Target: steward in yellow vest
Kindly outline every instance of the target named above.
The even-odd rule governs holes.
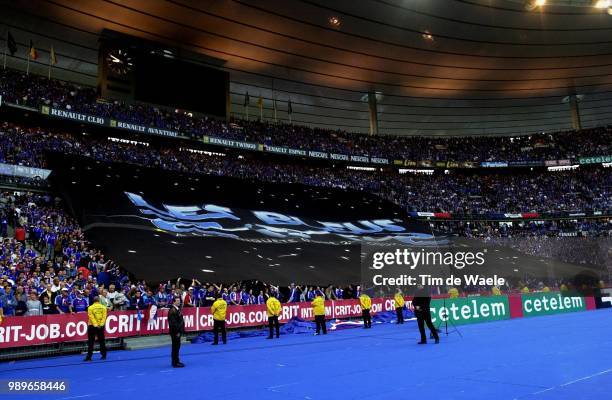
[[[227,310],[227,302],[222,299],[220,291],[217,295],[217,299],[211,307],[211,312],[213,315],[213,324],[214,338],[213,345],[218,345],[219,332],[221,332],[223,344],[227,343],[226,323],[225,321]]]
[[[371,301],[370,297],[366,294],[362,293],[359,298],[361,307],[362,309],[362,313],[364,325],[364,329],[372,328],[371,327],[371,317],[370,313],[371,305]]]
[[[95,338],[97,337],[99,342],[101,358],[102,360],[106,360],[106,350],[104,332],[105,334],[105,325],[107,317],[107,308],[101,304],[98,295],[93,300],[93,304],[87,308],[88,316],[88,350],[87,355],[84,361],[91,361],[92,359]]]
[[[322,331],[324,335],[327,333],[325,321],[325,312],[324,299],[323,294],[319,291],[317,291],[315,299],[311,303],[312,308],[316,325],[316,331],[315,335],[319,335],[320,331]]]
[[[278,299],[271,295],[266,302],[268,320],[269,334],[268,339],[273,339],[273,328],[275,328],[276,338],[279,338],[280,334],[279,318],[281,311],[281,305]]]
[[[397,320],[397,324],[403,324],[404,322],[403,310],[405,303],[405,301],[401,293],[399,291],[395,294],[394,299],[394,304],[396,312]]]

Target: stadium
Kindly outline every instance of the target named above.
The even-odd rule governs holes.
[[[0,373],[0,397],[55,399],[125,399],[167,396],[263,399],[555,399],[602,399],[612,390],[612,0],[80,0],[0,0]]]

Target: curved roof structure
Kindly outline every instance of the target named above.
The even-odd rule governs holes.
[[[71,0],[15,1],[1,0],[1,21],[16,38],[20,48],[27,48],[30,38],[42,54],[40,65],[31,65],[44,73],[49,50],[52,44],[59,60],[57,77],[90,84],[96,84],[99,33],[105,28],[179,47],[223,61],[220,67],[230,71],[232,114],[241,116],[245,91],[253,98],[264,97],[265,117],[272,118],[272,97],[278,98],[279,119],[286,120],[287,99],[291,99],[295,123],[367,133],[369,125],[368,105],[363,95],[371,91],[378,92],[379,131],[384,134],[411,135],[477,135],[518,134],[571,129],[571,118],[566,96],[579,95],[583,127],[612,124],[612,16],[604,9],[595,8],[590,0],[549,0],[548,5],[528,10],[529,0],[284,0],[163,0]],[[9,59],[8,65],[26,64],[24,59]]]

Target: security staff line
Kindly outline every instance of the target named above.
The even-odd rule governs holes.
[[[313,341],[294,343],[275,343],[273,348],[282,347],[292,347],[316,345],[323,343],[330,343],[351,341],[356,340],[360,340],[364,338],[370,338],[391,339],[387,335],[381,336],[374,333],[369,333],[364,332],[352,337],[343,337],[341,338],[336,335],[329,337],[330,336]],[[194,356],[225,353],[242,352],[252,350],[258,350],[269,349],[271,345],[260,345],[262,346],[242,347],[238,349],[234,348],[225,348],[217,350],[212,350],[192,352],[186,353],[185,356],[189,357]],[[167,354],[162,355],[143,357],[123,358],[95,362],[95,364],[106,363],[110,363],[127,362],[139,360],[167,359]],[[24,367],[14,368],[14,362],[10,369],[12,371],[22,371],[44,369],[48,369],[48,366]],[[95,365],[92,363],[86,363],[85,365],[81,362],[72,362],[68,363],[54,364],[54,367],[84,366]]]

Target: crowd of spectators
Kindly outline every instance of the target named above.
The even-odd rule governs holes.
[[[608,236],[602,237],[590,237],[589,240],[579,237],[549,236],[545,235],[534,235],[529,237],[523,236],[518,236],[514,237],[510,240],[502,238],[495,238],[491,239],[492,243],[508,246],[524,254],[577,265],[601,267],[612,273],[612,237]]]
[[[4,68],[0,73],[0,91],[3,101],[38,108],[43,105],[148,126],[177,131],[187,136],[197,139],[205,135],[238,140],[303,149],[395,159],[441,161],[451,160],[460,162],[551,160],[568,159],[580,156],[612,155],[612,126],[607,127],[513,137],[439,137],[378,135],[374,137],[357,133],[262,121],[233,120],[230,124],[224,121],[179,110],[171,110],[151,105],[99,98],[95,89]],[[28,156],[16,154],[17,159]]]
[[[362,288],[356,285],[332,286],[291,285],[286,288],[255,280],[235,282],[230,284],[201,282],[196,279],[188,280],[179,279],[149,286],[145,281],[136,279],[102,253],[90,245],[76,222],[64,211],[60,200],[45,194],[36,194],[28,192],[2,192],[0,198],[0,309],[3,316],[38,315],[85,312],[95,296],[110,310],[138,310],[145,313],[153,305],[162,308],[169,307],[178,295],[184,306],[209,306],[219,293],[231,305],[264,304],[269,296],[274,296],[285,302],[311,301],[318,292],[328,299],[345,299],[358,298]],[[528,254],[534,253],[544,257],[559,258],[559,254],[553,252],[569,248],[563,243],[552,245],[550,235],[533,235],[513,242],[518,249]],[[542,280],[522,281],[499,289],[505,292],[524,290],[543,290]],[[574,258],[568,261],[585,262],[575,259],[586,252],[576,252],[576,247],[572,247],[573,251],[567,249],[563,254]],[[480,293],[497,289],[476,287],[472,288],[460,288],[462,292]],[[608,253],[598,253],[597,258],[610,259],[608,244]],[[595,224],[585,221],[580,224]],[[552,283],[547,283],[546,288],[550,288]],[[590,244],[583,242],[582,247]]]
[[[480,239],[529,237],[578,237],[582,238],[605,237],[612,237],[612,218],[608,217],[588,218],[557,219],[538,221],[530,220],[526,221],[504,222],[465,220],[450,221],[438,220],[430,223],[433,229],[440,234]]]
[[[22,146],[10,145],[0,149],[0,161],[18,160],[26,166],[45,167],[45,150],[88,157],[107,162],[123,162],[189,173],[197,173],[257,180],[269,182],[300,183],[305,185],[359,190],[374,193],[403,207],[406,211],[451,212],[458,215],[471,215],[496,212],[501,213],[579,211],[612,211],[612,175],[608,168],[581,168],[577,170],[556,172],[522,170],[511,174],[450,172],[431,175],[411,174],[399,174],[393,170],[362,171],[302,164],[274,162],[257,159],[239,159],[228,156],[206,155],[174,147],[155,148],[87,137],[53,134],[40,129],[24,129],[5,123],[0,128],[0,141],[6,143],[27,143],[27,152],[32,158],[14,155],[24,153]]]

